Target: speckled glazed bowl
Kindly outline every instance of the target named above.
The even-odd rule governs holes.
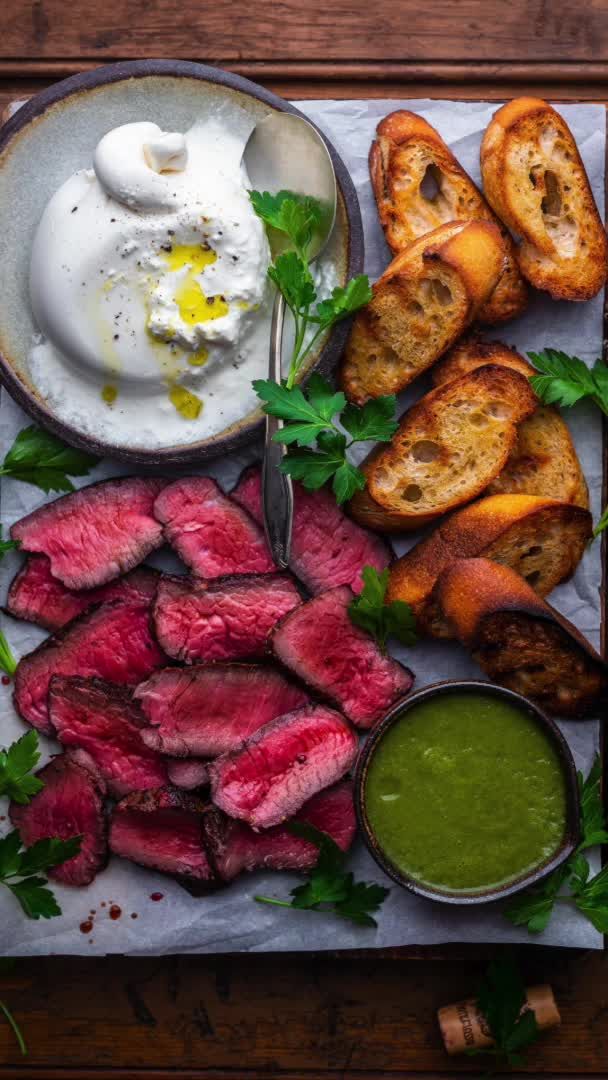
[[[221,70],[191,62],[160,60],[117,63],[66,79],[35,96],[0,129],[0,230],[2,254],[2,287],[0,291],[0,379],[13,398],[37,422],[66,441],[93,454],[150,466],[187,464],[230,452],[262,434],[262,411],[254,410],[221,432],[201,441],[151,450],[104,444],[60,420],[29,380],[28,355],[35,329],[28,294],[29,259],[34,234],[45,204],[61,184],[77,169],[90,167],[93,151],[100,137],[113,127],[148,118],[168,130],[186,130],[196,117],[211,110],[221,111],[227,120],[243,111],[256,122],[273,109],[297,113],[295,107],[250,81]],[[363,237],[358,199],[346,168],[333,147],[328,143],[338,180],[338,209],[336,226],[327,255],[336,266],[340,283],[361,271],[363,264]],[[348,335],[348,324],[339,324],[310,361],[308,369],[328,373],[334,368]]]

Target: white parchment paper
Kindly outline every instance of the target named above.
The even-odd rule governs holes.
[[[257,893],[286,896],[297,879],[290,874],[247,874],[228,888],[205,899],[193,899],[170,879],[114,858],[89,889],[75,890],[55,886],[64,916],[48,921],[29,921],[4,889],[0,894],[0,951],[3,955],[98,954],[156,955],[193,952],[284,951],[366,948],[461,941],[479,942],[534,941],[554,945],[601,948],[604,940],[587,921],[561,904],[546,932],[536,939],[506,923],[498,904],[460,909],[420,900],[394,885],[380,913],[378,930],[359,929],[330,917],[257,905],[251,898]],[[366,241],[366,271],[375,279],[390,260],[377,219],[367,172],[367,154],[377,121],[392,109],[407,105],[428,119],[449,143],[465,168],[479,181],[479,141],[496,104],[430,101],[384,101],[298,102],[336,145],[353,177],[361,203]],[[586,304],[555,303],[538,293],[523,317],[494,335],[524,352],[552,345],[592,362],[602,349],[602,298]],[[589,548],[573,580],[555,591],[551,601],[597,645],[600,626],[600,545]],[[600,105],[559,106],[576,136],[601,212],[604,205],[605,113]],[[442,678],[479,677],[480,672],[457,645],[422,642],[406,658],[416,673],[417,688]],[[598,412],[580,405],[567,414],[590,488],[594,516],[599,515],[601,492],[601,425]],[[36,489],[3,478],[0,491],[1,520],[5,528],[45,500]],[[562,724],[579,767],[587,772],[598,745],[597,721]],[[28,419],[3,390],[0,405],[0,447],[3,454]],[[11,703],[11,688],[0,687],[0,745],[5,745],[24,731]],[[26,624],[5,620],[4,626],[17,656],[31,650],[46,635]],[[204,469],[228,487],[234,483],[242,467],[257,456],[257,447]],[[350,866],[358,877],[389,884],[359,842],[352,853]],[[11,552],[0,566],[0,604],[21,559]],[[93,480],[130,471],[106,462],[96,469]],[[119,904],[123,916],[115,921],[109,918],[109,905]],[[84,934],[79,927],[92,913],[93,930]],[[157,565],[172,566],[170,556],[156,556]],[[45,759],[58,748],[45,739]],[[162,893],[162,901],[152,901],[153,893]]]

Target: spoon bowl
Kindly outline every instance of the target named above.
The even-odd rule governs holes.
[[[324,212],[309,248],[309,260],[313,261],[322,252],[332,233],[336,217],[337,195],[336,175],[328,149],[321,135],[311,123],[296,114],[273,112],[256,124],[245,148],[244,161],[252,188],[272,194],[287,190],[299,195],[312,197],[320,203]],[[269,240],[273,257],[281,253],[289,243],[284,235],[272,230]]]

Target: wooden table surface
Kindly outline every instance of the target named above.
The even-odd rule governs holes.
[[[9,1003],[29,1040],[29,1058],[21,1059],[7,1025],[0,1023],[0,1080],[144,1080],[176,1078],[358,1078],[471,1076],[484,1068],[469,1059],[450,1059],[443,1053],[434,1016],[437,1007],[472,992],[492,952],[489,948],[454,946],[418,954],[274,955],[145,959],[49,959],[20,961],[12,975],[0,977],[0,996]],[[248,0],[0,0],[0,108],[67,75],[121,58],[178,57],[214,63],[254,79],[290,98],[434,96],[499,100],[525,92],[561,100],[608,100],[608,0],[414,0]],[[608,956],[532,946],[517,950],[527,982],[551,981],[564,1017],[561,1029],[547,1034],[528,1055],[527,1076],[608,1077]]]

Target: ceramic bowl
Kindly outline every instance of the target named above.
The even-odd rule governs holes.
[[[33,97],[0,130],[0,234],[2,238],[2,289],[0,293],[0,379],[10,394],[35,421],[69,443],[101,457],[110,457],[149,466],[185,464],[228,453],[262,434],[264,416],[256,409],[220,433],[193,443],[147,451],[101,442],[61,420],[32,384],[28,374],[28,354],[35,329],[28,294],[29,259],[33,237],[44,206],[63,181],[77,169],[91,166],[93,151],[100,137],[114,126],[150,118],[166,130],[186,130],[195,118],[209,110],[221,110],[227,119],[243,113],[255,123],[272,109],[299,113],[292,105],[252,82],[222,70],[191,62],[154,60],[112,64],[63,80]],[[327,255],[334,262],[341,284],[363,269],[363,240],[361,218],[355,188],[341,159],[326,138],[339,183],[336,226]],[[306,371],[332,372],[348,335],[347,323],[338,324],[317,354],[312,356]]]
[[[558,727],[538,706],[516,692],[481,681],[444,681],[424,688],[393,708],[372,731],[361,752],[357,766],[355,782],[355,803],[359,825],[369,851],[382,870],[397,883],[421,897],[450,904],[463,905],[479,904],[499,900],[516,893],[538,882],[566,861],[574,851],[580,839],[578,782],[574,761],[569,747]],[[470,892],[442,890],[422,883],[396,867],[384,853],[373,832],[366,813],[365,792],[367,774],[376,749],[389,729],[404,717],[418,704],[438,696],[451,696],[465,692],[481,693],[510,702],[528,715],[544,732],[556,751],[563,770],[567,799],[565,829],[561,844],[546,861],[532,870],[505,884],[480,891]]]

